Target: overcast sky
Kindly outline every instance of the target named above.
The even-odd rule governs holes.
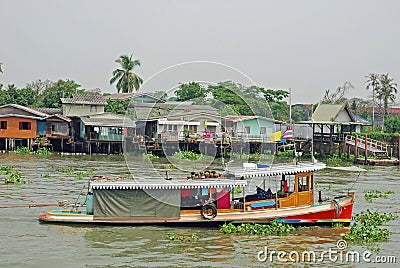
[[[365,75],[371,72],[388,73],[400,84],[400,1],[320,1],[131,1],[110,1],[0,0],[0,60],[3,64],[4,73],[0,75],[0,82],[6,85],[13,82],[18,88],[36,79],[46,80],[73,79],[87,89],[99,88],[104,92],[116,92],[115,87],[108,85],[112,70],[118,66],[114,61],[122,54],[134,53],[134,57],[140,60],[143,65],[135,71],[146,81],[143,90],[169,90],[179,83],[193,80],[215,82],[223,80],[232,80],[248,85],[254,84],[267,88],[292,89],[293,103],[308,103],[320,101],[326,89],[334,89],[348,80],[356,86],[347,96],[369,97],[365,87]]]

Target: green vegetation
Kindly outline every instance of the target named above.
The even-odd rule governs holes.
[[[317,158],[323,161],[329,166],[349,166],[353,165],[354,161],[354,156],[352,155],[348,158],[344,155],[341,156],[335,155],[331,156],[329,156],[322,158]]]
[[[342,223],[334,223],[332,227],[335,228],[343,228],[344,226],[344,224]]]
[[[160,157],[155,155],[151,152],[146,153],[148,154],[143,154],[143,156],[148,158],[150,160],[158,159]]]
[[[36,152],[37,155],[45,156],[47,155],[51,155],[52,153],[51,149],[50,149],[46,147],[40,147],[42,148],[38,148],[38,150]]]
[[[130,101],[128,100],[114,100],[112,101],[109,99],[107,100],[108,104],[109,105],[105,106],[105,112],[108,112],[120,114],[124,114],[127,112],[127,108],[129,104]],[[106,96],[105,96],[106,98],[108,97]]]
[[[75,172],[75,169],[73,168],[69,168],[69,167],[67,168],[62,168],[58,169],[58,172],[63,173],[65,173],[71,175]]]
[[[392,191],[381,192],[380,190],[371,190],[367,191],[364,191],[364,198],[365,198],[367,202],[372,202],[372,199],[377,198],[388,198],[389,193],[390,194],[394,194],[394,192]]]
[[[370,244],[376,242],[381,242],[389,240],[390,232],[386,229],[379,227],[391,220],[397,219],[399,217],[390,213],[380,213],[376,211],[374,213],[368,210],[365,212],[361,212],[355,216],[355,222],[351,225],[350,229],[350,233],[346,234],[342,234],[343,238],[356,244]]]
[[[179,160],[190,160],[192,161],[202,159],[204,156],[202,154],[198,154],[194,152],[190,151],[178,151],[180,152],[175,152],[172,156],[172,158]]]
[[[173,164],[166,164],[165,166],[164,164],[164,169],[177,169],[177,167]]]
[[[132,60],[133,54],[129,55],[131,56],[125,55],[121,55],[115,62],[120,64],[120,68],[115,69],[112,74],[114,76],[110,80],[110,85],[118,81],[116,85],[118,93],[122,92],[123,93],[130,93],[135,90],[133,89],[138,90],[143,81],[137,74],[132,71],[136,66],[140,66],[141,64],[139,60]]]
[[[86,177],[91,177],[93,175],[93,171],[94,170],[90,169],[86,171],[76,171],[75,173],[75,177],[78,179],[82,179]]]
[[[207,89],[202,86],[198,83],[194,82],[189,82],[191,83],[184,84],[180,84],[179,89],[175,91],[175,95],[177,96],[177,101],[185,101],[192,100],[197,102],[195,103],[203,103],[205,98],[207,94]]]
[[[0,168],[0,175],[6,175],[4,182],[6,184],[24,184],[26,183],[24,179],[22,177],[21,173],[18,171],[13,170],[13,167],[11,166],[3,166],[1,167]]]
[[[287,235],[293,233],[295,229],[292,225],[273,221],[268,224],[264,225],[265,224],[247,224],[235,225],[231,223],[227,224],[223,224],[220,228],[220,231],[225,234],[238,233],[246,234],[251,235],[263,235],[267,236],[272,235],[280,235],[278,236]]]
[[[68,174],[69,176],[73,176],[73,175],[78,179],[82,179],[86,177],[91,177],[93,174],[93,170],[91,169],[86,170],[88,171],[77,171],[73,168],[69,168],[70,167],[66,168],[62,168],[58,169],[58,172]]]
[[[194,234],[190,235],[181,235],[174,233],[169,233],[166,235],[167,239],[168,239],[172,241],[192,242],[196,242],[198,239],[199,238],[198,235]]]
[[[12,151],[14,152],[12,153],[19,154],[30,154],[31,152],[29,148],[27,147],[18,147]]]
[[[233,189],[232,193],[234,194],[232,195],[237,195],[242,193],[242,189],[240,187],[236,187],[238,188]]]

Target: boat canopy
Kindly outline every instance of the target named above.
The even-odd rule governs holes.
[[[316,164],[308,163],[297,163],[299,164],[279,165],[275,165],[271,167],[265,168],[258,168],[254,167],[246,168],[232,168],[227,170],[227,174],[234,177],[238,178],[245,177],[243,178],[254,177],[261,177],[281,175],[286,175],[295,174],[303,172],[311,172],[322,169],[326,168],[326,165],[322,163],[314,163]]]
[[[155,190],[162,189],[188,189],[211,188],[240,187],[246,186],[247,182],[244,180],[234,180],[222,179],[208,180],[202,179],[186,180],[172,180],[150,179],[146,180],[140,179],[136,180],[112,181],[94,181],[90,183],[93,190],[103,189],[117,189],[121,190],[128,189],[139,189],[146,190],[151,189]]]

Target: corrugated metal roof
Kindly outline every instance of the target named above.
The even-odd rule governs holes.
[[[101,114],[97,114],[89,116],[82,116],[81,119],[84,124],[88,126],[99,126],[118,127],[135,127],[135,122],[134,122],[127,116],[118,114],[110,113],[103,113]]]
[[[283,123],[283,121],[273,119],[261,116],[253,116],[235,115],[228,115],[230,116],[225,116],[224,118],[230,121],[235,122],[240,122],[248,120],[257,119],[269,121],[276,123]]]
[[[49,116],[49,114],[39,111],[35,109],[26,107],[21,105],[15,104],[8,104],[0,106],[0,108],[6,107],[10,106],[15,108],[18,109],[22,110],[43,118]]]
[[[53,114],[55,115],[51,115],[46,118],[46,120],[51,118],[54,117],[55,117],[62,120],[67,122],[71,122],[73,120],[68,117],[60,114]]]
[[[244,180],[226,180],[228,179],[212,180],[199,179],[193,180],[170,180],[151,179],[147,180],[129,180],[109,182],[110,181],[99,181],[91,182],[90,184],[94,190],[99,189],[144,189],[142,190],[151,189],[189,189],[212,188],[237,187],[243,187],[247,185],[247,182]]]
[[[127,100],[132,99],[138,97],[147,96],[155,100],[155,102],[165,102],[165,100],[159,98],[149,93],[115,93],[103,97],[107,98],[105,99],[116,100]]]
[[[352,114],[349,110],[346,104],[319,104],[312,116],[314,121],[329,122],[335,122],[335,120],[339,114],[342,110],[346,111],[351,119],[350,123],[351,122],[355,122],[355,120]]]
[[[84,94],[73,94],[71,98],[61,98],[61,103],[66,104],[78,104],[97,105],[106,105],[108,104],[106,99],[101,95],[96,93],[86,93]]]
[[[238,178],[242,177],[246,178],[251,177],[264,177],[269,176],[284,175],[295,174],[301,172],[309,172],[319,170],[326,168],[326,165],[322,163],[310,164],[302,163],[298,163],[300,164],[294,165],[295,164],[287,165],[275,166],[267,168],[232,168],[227,171],[230,174]]]

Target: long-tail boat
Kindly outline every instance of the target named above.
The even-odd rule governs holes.
[[[323,164],[302,164],[296,164],[271,167],[265,166],[249,166],[229,170],[221,176],[215,176],[208,178],[193,176],[182,179],[112,179],[97,177],[91,179],[89,184],[85,203],[86,209],[73,208],[58,210],[51,210],[39,217],[40,221],[46,223],[75,224],[102,224],[145,225],[149,224],[164,225],[198,225],[202,226],[219,225],[227,222],[238,223],[266,223],[273,221],[304,225],[331,225],[335,223],[346,225],[350,224],[354,200],[354,192],[350,192],[344,195],[327,200],[322,200],[320,193],[318,197],[314,196],[314,172],[327,167]],[[255,181],[260,182],[255,189],[247,189]]]

